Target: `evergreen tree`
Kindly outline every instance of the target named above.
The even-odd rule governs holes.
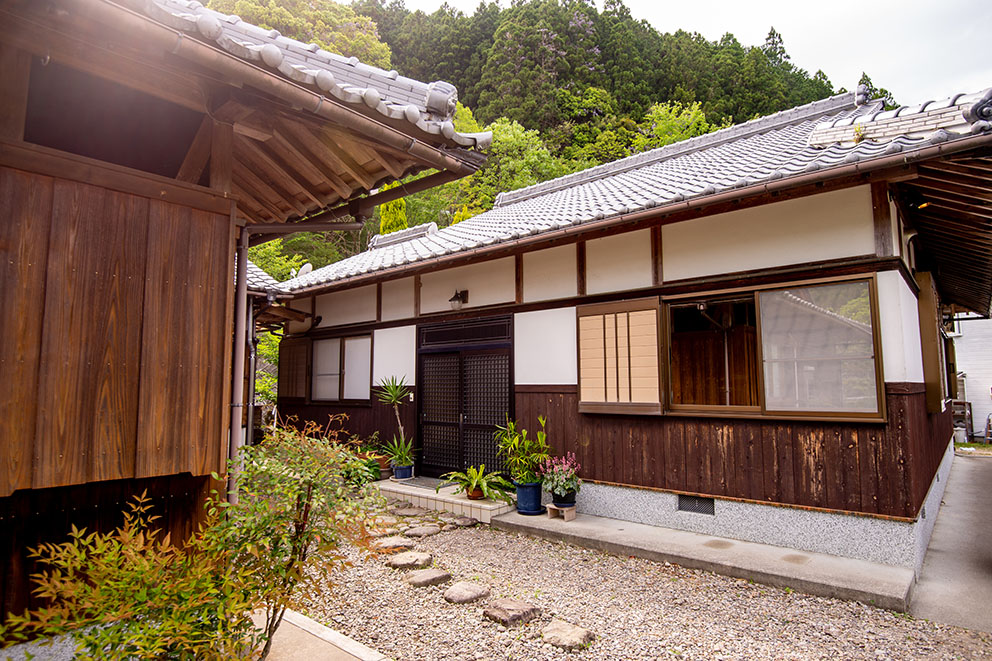
[[[892,94],[886,89],[876,87],[867,73],[863,72],[858,84],[866,86],[867,92],[867,96],[869,100],[883,100],[885,110],[891,110],[899,107]]]
[[[379,234],[383,235],[408,228],[406,209],[407,205],[405,198],[401,198],[396,200],[380,204],[377,209],[379,217]],[[383,191],[395,188],[400,184],[393,183],[382,187]]]

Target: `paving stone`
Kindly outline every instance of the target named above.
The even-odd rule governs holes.
[[[398,535],[401,532],[396,528],[383,528],[385,529],[371,530],[369,534],[373,537],[378,538]]]
[[[449,531],[456,530],[460,527],[453,523],[447,523],[441,527],[442,532],[443,531]]]
[[[514,599],[505,598],[493,601],[484,611],[483,616],[507,627],[528,622],[540,614],[540,609],[534,605]]]
[[[392,568],[399,569],[407,569],[428,567],[433,560],[431,554],[414,551],[408,551],[389,556],[386,561],[386,565]]]
[[[408,550],[413,548],[416,543],[413,539],[398,535],[381,538],[372,543],[373,548],[384,550]]]
[[[542,629],[542,639],[547,643],[568,650],[573,650],[587,646],[595,639],[595,635],[588,630],[558,619],[554,620]]]
[[[446,571],[434,568],[429,569],[422,569],[411,571],[405,576],[404,580],[414,587],[422,587],[438,585],[451,580],[451,575]]]
[[[390,526],[394,526],[398,523],[398,519],[394,516],[384,515],[380,515],[375,517],[375,522],[377,525]]]
[[[460,604],[469,603],[490,596],[490,588],[476,582],[466,581],[460,581],[450,586],[444,593],[445,600],[452,603]]]
[[[469,527],[477,525],[479,522],[476,518],[470,517],[460,516],[455,519],[454,522],[457,525],[461,527]]]
[[[416,538],[429,536],[437,534],[440,532],[440,527],[435,524],[431,524],[429,525],[424,525],[408,529],[405,533],[407,536]]]
[[[407,517],[420,516],[426,513],[425,509],[418,507],[408,505],[406,506],[395,507],[390,510],[391,514],[402,517]]]

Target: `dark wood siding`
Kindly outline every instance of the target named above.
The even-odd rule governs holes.
[[[188,472],[197,476],[220,470],[228,409],[225,395],[229,334],[233,254],[230,214],[216,212],[217,197],[207,192],[184,190],[186,198],[201,196],[210,212],[128,191],[135,184],[122,175],[119,187],[90,185],[71,178],[81,174],[77,156],[65,161],[47,150],[22,148],[27,166],[47,174],[0,166],[0,372],[0,498],[20,489],[33,489]],[[117,171],[87,162],[91,178],[114,177]],[[165,196],[173,184],[157,181]],[[3,157],[13,161],[14,149]]]
[[[123,514],[134,495],[147,491],[152,507],[150,514],[161,517],[153,525],[176,541],[187,540],[202,519],[204,500],[214,486],[209,476],[194,477],[188,474],[135,480],[121,480],[47,489],[22,490],[0,501],[0,613],[19,612],[27,606],[37,607],[43,604],[31,592],[30,574],[43,569],[29,558],[26,551],[43,543],[61,543],[66,541],[72,525],[92,531],[108,532],[123,523]]]
[[[344,428],[351,434],[355,434],[367,439],[374,431],[379,431],[380,440],[384,442],[391,440],[394,435],[399,435],[396,420],[392,407],[378,402],[373,391],[371,403],[367,405],[361,404],[308,404],[279,400],[278,410],[281,418],[296,424],[312,421],[322,424],[328,424],[329,416],[342,413],[350,417],[344,424]],[[408,438],[416,435],[416,404],[408,402],[399,409],[405,433]],[[415,439],[418,448],[420,439]]]
[[[574,452],[583,467],[582,476],[590,480],[740,499],[902,517],[916,517],[951,436],[950,414],[927,415],[923,384],[887,384],[888,424],[727,419],[684,416],[638,416],[579,414],[576,391],[564,392],[560,386],[548,387],[548,392],[540,392],[540,385],[516,390],[516,418],[525,429],[536,429],[538,415],[545,415],[550,441],[556,453]]]

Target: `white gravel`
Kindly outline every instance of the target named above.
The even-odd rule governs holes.
[[[402,580],[403,572],[386,567],[382,558],[367,558],[351,548],[347,552],[354,565],[328,579],[333,584],[331,601],[310,604],[307,615],[397,660],[474,659],[523,660],[580,659],[951,659],[992,658],[992,636],[922,620],[857,603],[817,597],[663,563],[603,553],[478,526],[448,531],[418,540],[416,550],[433,554],[435,567],[451,572],[454,580],[477,581],[491,587],[491,597],[465,606],[447,603],[443,597],[446,585],[415,589]],[[502,597],[521,599],[540,607],[543,613],[529,624],[508,630],[481,617],[486,603]],[[555,617],[591,630],[597,638],[587,649],[567,652],[543,643],[540,631]],[[430,514],[402,523],[414,525],[435,519]]]

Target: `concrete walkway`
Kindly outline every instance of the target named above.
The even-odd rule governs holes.
[[[911,614],[917,617],[992,633],[992,457],[959,456],[954,458],[942,504],[924,562],[922,573],[914,592]]]
[[[389,661],[384,655],[313,620],[294,611],[288,610],[274,637],[272,647],[268,657],[268,661]],[[256,619],[256,626],[264,626],[264,620]]]
[[[560,518],[550,519],[544,516],[525,516],[512,512],[493,519],[492,525],[498,528],[571,543],[612,553],[668,562],[781,587],[787,587],[811,594],[859,601],[902,612],[907,611],[914,580],[913,569],[878,564],[864,561],[712,536],[588,515],[579,512],[574,520],[566,523]]]

